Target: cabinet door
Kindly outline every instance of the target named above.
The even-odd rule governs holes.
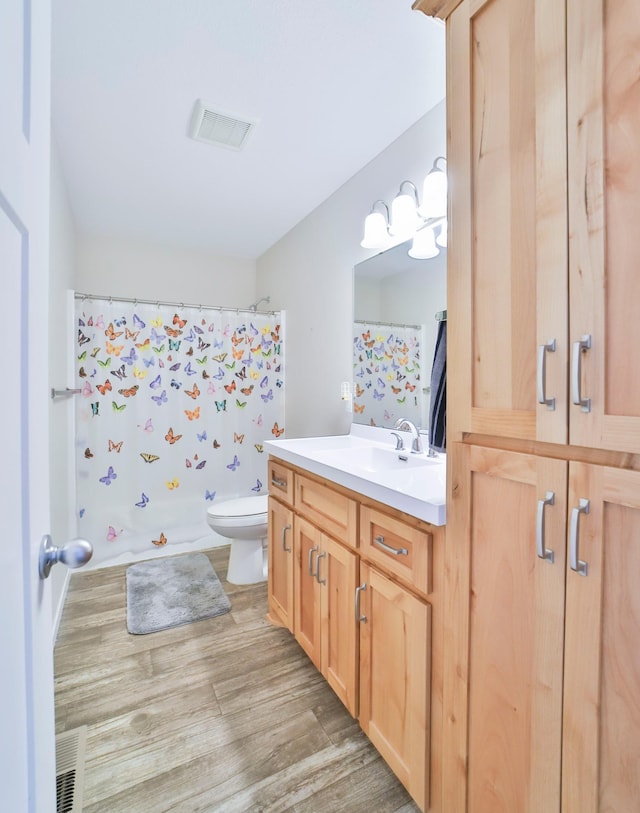
[[[448,19],[448,153],[451,196],[451,235],[448,256],[449,325],[448,334],[448,432],[453,442],[466,432],[566,443],[567,434],[566,371],[567,357],[566,115],[564,2],[556,0],[464,0]],[[555,398],[554,409],[537,402],[537,362],[540,346],[554,342],[556,351],[543,351],[546,399]]]
[[[570,439],[572,444],[633,452],[640,452],[640,388],[638,384],[640,333],[638,306],[640,299],[640,241],[637,236],[640,219],[640,96],[640,12],[637,0],[593,1],[568,0],[568,94],[570,261],[570,339],[573,344],[590,335],[591,349],[577,353],[574,362],[579,378],[580,399],[590,399],[589,412],[579,405],[571,404]],[[578,356],[582,362],[578,371]]]
[[[452,527],[447,529],[447,538],[456,540],[448,566],[455,595],[445,610],[449,615],[450,654],[445,661],[445,720],[453,721],[453,739],[446,742],[445,764],[450,772],[468,765],[467,807],[464,798],[464,772],[445,776],[445,787],[452,792],[451,809],[479,813],[513,813],[517,811],[559,811],[560,795],[561,738],[567,466],[566,462],[502,451],[456,444],[456,510]],[[538,557],[538,535],[546,558]]]
[[[315,575],[322,544],[322,532],[306,520],[296,516],[295,521],[295,571],[294,575],[295,615],[294,631],[296,639],[317,668],[322,669],[320,642],[321,638],[320,585]]]
[[[363,729],[423,811],[429,805],[430,725],[430,653],[431,607],[367,565],[361,564],[360,581],[367,586],[360,594],[360,611],[367,619],[360,622],[360,704],[359,721]]]
[[[353,716],[357,715],[357,662],[358,652],[357,629],[354,607],[354,593],[357,583],[357,556],[324,534],[321,542],[322,552],[317,562],[317,579],[321,587],[321,670],[330,685]]]
[[[270,496],[268,503],[269,507],[268,524],[268,546],[269,550],[268,577],[269,610],[272,619],[286,627],[293,632],[293,574],[294,570],[293,547],[293,515],[292,511]]]
[[[569,568],[567,575],[567,597],[563,752],[563,813],[603,813],[610,811],[637,811],[640,803],[640,594],[637,584],[640,571],[640,473],[572,463],[570,467],[569,507],[572,513],[568,543],[571,550],[573,526],[577,543],[576,563],[586,562],[586,573],[582,575]],[[573,514],[584,499],[589,500],[589,513]]]

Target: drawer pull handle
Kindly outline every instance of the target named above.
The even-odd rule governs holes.
[[[555,397],[548,398],[546,395],[546,352],[556,352],[556,341],[553,339],[546,343],[538,346],[538,368],[537,395],[538,403],[542,404],[547,406],[549,410],[555,410]]]
[[[292,548],[286,546],[286,535],[287,531],[291,529],[291,524],[287,524],[289,525],[284,526],[282,530],[282,547],[285,552],[291,552]]]
[[[546,560],[553,564],[554,560],[554,552],[545,547],[545,506],[550,505],[554,505],[555,501],[555,494],[551,491],[547,491],[544,499],[538,500],[537,512],[536,535],[536,548],[537,556],[541,559]]]
[[[313,554],[318,551],[318,546],[316,545],[309,549],[308,560],[308,570],[309,576],[313,578],[315,576],[315,572],[313,570],[313,566],[312,562],[313,558]]]
[[[317,555],[316,561],[316,565],[315,572],[316,581],[321,585],[326,584],[326,579],[320,579],[319,575],[320,571],[320,560],[328,555],[325,551]]]
[[[368,588],[365,582],[361,586],[356,587],[355,594],[355,618],[357,623],[362,622],[366,623],[367,619],[366,615],[360,615],[360,593]]]
[[[581,408],[582,412],[590,412],[591,408],[591,398],[582,398],[581,389],[581,380],[582,376],[581,369],[581,360],[582,354],[591,348],[591,335],[582,335],[581,339],[573,343],[572,362],[572,377],[573,403]]]
[[[282,488],[286,488],[287,486],[287,481],[281,478],[279,478],[274,475],[271,479],[271,484],[278,487]]]
[[[579,506],[572,509],[570,532],[570,566],[573,571],[583,576],[587,576],[588,570],[588,563],[579,559],[579,518],[581,513],[589,514],[589,499],[579,499]]]
[[[381,535],[374,537],[373,543],[383,550],[396,556],[403,555],[408,556],[408,551],[405,547],[399,548],[395,548],[385,543],[383,535]]]

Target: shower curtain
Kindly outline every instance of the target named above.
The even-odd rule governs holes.
[[[284,390],[283,333],[279,315],[121,302],[87,298],[76,300],[77,338],[77,386],[82,392],[77,400],[76,463],[78,533],[94,544],[94,566],[185,542],[211,541],[212,537],[205,519],[208,505],[226,498],[267,493],[264,441],[284,434]]]
[[[423,425],[423,404],[420,369],[421,327],[413,326],[360,322],[356,322],[354,332],[354,400],[353,405],[355,422],[378,426],[389,426],[401,417],[411,420],[418,426]]]

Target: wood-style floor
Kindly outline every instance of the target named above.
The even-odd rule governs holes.
[[[125,566],[72,575],[55,650],[56,722],[57,732],[87,724],[88,730],[83,813],[243,813],[247,812],[300,813],[409,813],[417,807],[288,631],[270,625],[264,618],[267,610],[266,585],[236,587],[225,581],[228,555],[227,547],[207,551],[230,599],[233,611],[225,615],[148,635],[132,636],[126,630]]]

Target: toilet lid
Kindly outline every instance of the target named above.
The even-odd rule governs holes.
[[[207,509],[210,516],[228,517],[253,516],[261,514],[266,514],[268,510],[268,494],[254,496],[227,500],[225,500]]]

